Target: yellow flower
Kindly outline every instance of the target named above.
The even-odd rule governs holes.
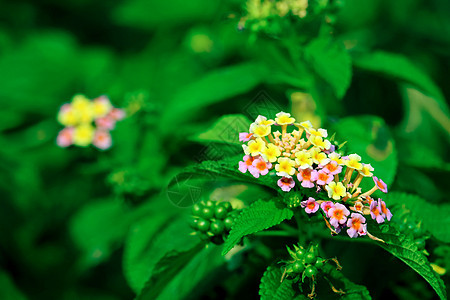
[[[333,152],[329,154],[328,157],[332,161],[334,161],[338,163],[338,165],[343,165],[344,163],[343,159],[342,159],[338,153],[334,152]]]
[[[91,108],[91,104],[90,100],[83,95],[80,94],[73,96],[71,104],[73,109],[76,111],[83,110],[90,110]]]
[[[359,172],[359,174],[360,174],[365,177],[369,177],[373,176],[373,173],[370,172],[374,171],[374,169],[370,164],[362,164],[362,168]]]
[[[88,124],[82,124],[74,128],[73,141],[75,145],[84,147],[89,145],[92,141],[94,136],[95,129],[92,125]]]
[[[250,127],[250,133],[252,133],[257,137],[263,137],[269,135],[271,132],[271,126],[267,125],[261,125],[253,123]]]
[[[331,181],[325,188],[327,190],[329,198],[331,198],[335,200],[339,200],[342,197],[346,196],[346,190],[344,186],[341,182],[336,183],[335,181]]]
[[[311,143],[312,144],[320,149],[324,149],[326,150],[330,149],[331,145],[331,143],[327,140],[322,138],[322,137],[311,134],[309,138],[309,140]]]
[[[275,145],[271,143],[269,144],[268,144],[266,148],[262,153],[263,158],[267,161],[271,162],[275,162],[277,159],[281,154],[281,152],[279,148]]]
[[[309,132],[310,129],[313,129],[313,126],[310,121],[305,121],[298,124],[298,125],[304,128],[305,129]]]
[[[275,167],[276,172],[277,170],[277,175],[286,177],[291,176],[295,173],[295,169],[294,166],[295,162],[292,160],[286,157],[281,157],[277,159],[278,163]]]
[[[75,112],[77,115],[80,123],[91,123],[94,119],[93,111],[90,106],[90,108],[85,108],[76,110]]]
[[[309,133],[316,136],[320,137],[325,138],[328,136],[327,130],[325,129],[320,128],[316,130],[317,129],[312,128],[310,130],[309,128]]]
[[[345,160],[345,165],[349,168],[355,169],[358,170],[362,170],[362,164],[360,163],[361,159],[361,158],[359,155],[355,154],[350,154],[347,160]]]
[[[113,108],[109,100],[106,96],[101,96],[97,98],[92,102],[92,110],[94,118],[100,118],[106,116],[112,109]]]
[[[262,125],[272,125],[276,122],[274,121],[269,119],[268,121],[267,118],[265,116],[259,115],[253,124]]]
[[[79,122],[78,115],[75,113],[70,104],[66,104],[61,107],[61,108],[58,114],[58,120],[62,125],[67,126],[74,126]]]
[[[248,145],[243,145],[243,148],[246,155],[256,156],[258,155],[265,150],[266,146],[265,147],[265,142],[260,138],[255,139],[257,140],[253,140],[249,141]]]
[[[324,152],[321,152],[320,148],[314,147],[310,149],[309,152],[311,156],[313,163],[324,166],[330,162],[330,160]]]
[[[279,125],[286,125],[293,124],[295,121],[295,119],[291,117],[291,116],[289,113],[281,112],[277,114],[276,115],[275,122]]]
[[[302,169],[310,168],[312,166],[313,162],[310,152],[305,150],[301,150],[303,151],[296,152],[295,155],[296,158],[295,161],[299,166]]]

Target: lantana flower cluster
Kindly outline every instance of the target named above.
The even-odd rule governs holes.
[[[279,177],[277,184],[283,192],[290,192],[297,184],[303,188],[312,190],[317,196],[308,198],[300,203],[301,207],[309,214],[314,214],[320,210],[323,214],[325,222],[334,235],[345,228],[348,235],[352,238],[365,235],[375,238],[367,232],[366,217],[370,215],[377,223],[382,223],[386,220],[390,221],[392,214],[382,199],[375,199],[370,196],[377,190],[388,193],[387,185],[380,179],[373,175],[374,168],[369,164],[361,163],[361,157],[357,154],[342,156],[331,141],[335,138],[327,139],[328,133],[326,129],[315,129],[309,121],[298,123],[289,113],[279,112],[273,121],[261,115],[250,125],[249,132],[239,133],[239,140],[244,142],[243,147],[245,155],[239,163],[239,170],[243,173],[250,172],[256,179],[269,173]],[[373,180],[375,186],[367,191],[362,191],[360,184],[365,177]],[[273,127],[281,129],[274,131]]]
[[[111,147],[112,143],[112,139],[110,133],[115,127],[116,122],[121,120],[125,117],[125,113],[123,109],[113,107],[108,97],[104,95],[91,100],[83,95],[75,95],[70,103],[63,104],[60,109],[58,115],[58,122],[66,127],[59,132],[57,139],[57,145],[64,148],[73,145],[82,147],[86,147],[91,144],[101,150],[105,150]]]

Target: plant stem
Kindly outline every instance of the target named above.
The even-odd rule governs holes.
[[[291,237],[295,237],[298,235],[295,233],[284,231],[278,231],[274,230],[270,231],[270,230],[268,231],[264,231],[258,232],[253,235],[258,236],[278,236]]]

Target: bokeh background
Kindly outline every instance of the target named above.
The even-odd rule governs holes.
[[[239,19],[246,14],[244,1],[177,0],[163,1],[135,0],[65,0],[1,0],[0,8],[0,299],[132,299],[135,295],[131,286],[125,243],[139,222],[150,222],[155,231],[159,230],[157,224],[168,222],[189,205],[180,194],[170,196],[165,187],[183,167],[207,159],[216,159],[229,154],[213,148],[231,139],[226,131],[224,136],[207,135],[213,123],[226,114],[242,114],[250,118],[260,113],[272,114],[280,110],[290,111],[298,118],[311,119],[339,135],[342,140],[368,140],[355,148],[379,163],[392,190],[400,190],[416,194],[434,204],[448,203],[450,121],[448,112],[450,55],[450,2],[446,0],[347,0],[333,15],[333,40],[343,46],[345,54],[327,59],[315,55],[321,51],[311,48],[305,55],[318,63],[310,65],[296,52],[319,33],[298,31],[293,35],[304,36],[303,44],[292,46],[290,40],[255,34],[250,29],[238,29]],[[106,93],[115,106],[126,108],[127,116],[113,132],[113,147],[106,151],[81,147],[59,148],[55,141],[61,127],[56,118],[59,107],[78,93],[94,98]],[[374,265],[365,265],[364,281],[377,296],[387,295],[403,299],[432,299],[433,293],[423,280],[408,273],[402,277],[386,275],[386,283],[370,281],[371,267],[381,275]],[[196,293],[205,297],[229,298],[245,292],[249,298],[257,298],[259,277],[247,280],[249,288],[232,289],[198,286]],[[438,257],[441,266],[450,265],[449,251]],[[352,263],[350,251],[342,260]],[[397,261],[400,272],[405,267]]]

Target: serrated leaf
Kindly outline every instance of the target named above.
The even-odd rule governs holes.
[[[159,295],[181,269],[193,259],[200,249],[204,247],[204,243],[200,243],[195,246],[187,250],[182,251],[172,250],[166,253],[158,262],[153,269],[152,274],[145,284],[144,288],[136,298],[136,300],[152,299],[156,299]]]
[[[438,275],[432,268],[425,255],[417,249],[417,245],[411,240],[404,235],[400,233],[394,228],[386,224],[374,225],[369,228],[369,232],[385,241],[385,243],[377,242],[377,244],[405,263],[425,279],[431,286],[439,297],[444,300],[447,299],[445,285]]]
[[[350,117],[344,118],[335,123],[332,128],[336,131],[338,142],[347,141],[346,148],[348,154],[356,153],[362,157],[362,162],[371,164],[375,168],[374,174],[388,184],[392,183],[396,173],[397,163],[397,151],[389,129],[382,118],[372,116],[360,116],[356,117]],[[363,189],[369,189],[373,187],[373,181],[369,179],[363,179],[361,185]]]
[[[450,204],[445,204],[435,205],[427,202],[427,201],[416,195],[399,192],[390,192],[385,197],[386,203],[389,205],[405,205],[405,208],[412,212],[422,220],[424,228],[429,231],[432,235],[443,242],[450,243],[450,231],[447,229],[450,228]]]
[[[262,300],[275,300],[308,299],[303,295],[299,295],[295,297],[295,292],[292,286],[293,282],[291,279],[285,278],[281,283],[282,271],[279,267],[273,266],[269,266],[264,273],[260,284],[259,294]]]
[[[344,96],[350,84],[352,75],[352,69],[351,58],[343,45],[328,39],[316,39],[307,45],[304,51],[305,58],[317,74],[319,76],[332,86],[336,95],[339,99]]]
[[[345,294],[341,296],[341,299],[351,300],[352,299],[365,299],[367,300],[372,299],[369,292],[365,286],[359,285],[354,283],[350,280],[341,272],[335,269],[335,267],[329,264],[325,264],[322,270],[326,274],[331,278],[338,281],[344,285],[343,290]]]
[[[215,142],[231,144],[239,146],[243,145],[239,140],[239,132],[248,132],[251,122],[246,116],[238,114],[233,115],[226,115],[221,117],[218,121],[214,123],[210,129],[193,137],[194,140],[202,142]]]
[[[224,249],[221,255],[224,255],[230,251],[244,236],[267,229],[273,226],[280,224],[282,221],[291,219],[293,215],[292,210],[286,208],[281,204],[276,202],[277,198],[269,201],[259,200],[243,210],[235,220],[229,235],[224,244]]]

